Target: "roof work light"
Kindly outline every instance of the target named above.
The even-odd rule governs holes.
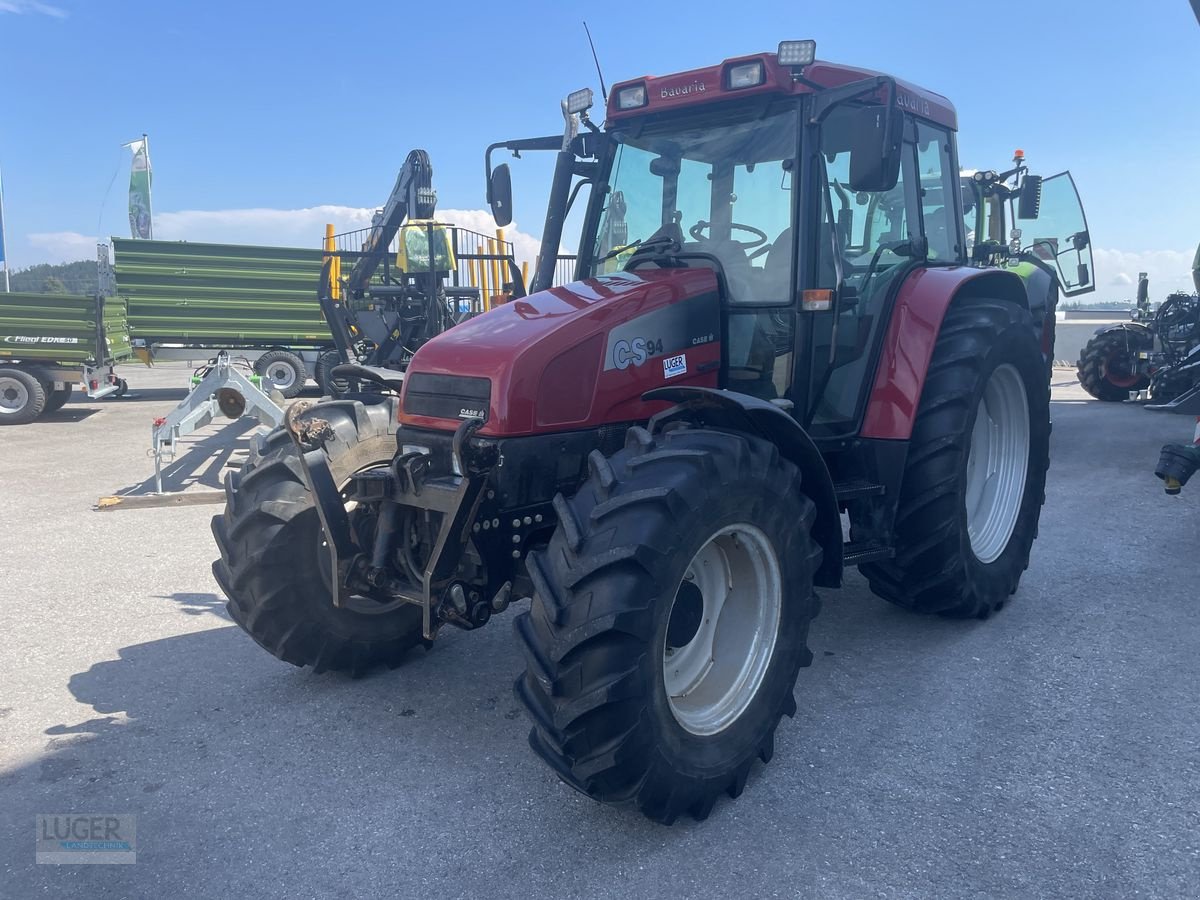
[[[815,40],[802,40],[800,41],[780,41],[778,48],[777,57],[779,65],[801,68],[814,62],[816,44]]]
[[[589,88],[583,88],[569,94],[567,98],[567,111],[572,115],[585,112],[593,106],[593,91]]]

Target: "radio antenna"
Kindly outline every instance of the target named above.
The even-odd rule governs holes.
[[[607,104],[607,92],[603,76],[593,40],[585,19],[583,23],[597,70],[603,99]]]

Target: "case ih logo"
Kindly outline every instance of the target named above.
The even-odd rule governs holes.
[[[27,344],[78,344],[80,339],[72,337],[50,337],[22,336],[19,335],[15,336],[5,336],[4,343]]]

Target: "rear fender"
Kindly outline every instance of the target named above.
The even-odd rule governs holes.
[[[1139,343],[1143,343],[1147,346],[1153,346],[1153,332],[1147,325],[1137,322],[1119,322],[1101,326],[1095,330],[1094,336],[1111,333],[1125,332],[1134,337]]]
[[[863,438],[905,440],[910,438],[927,371],[946,311],[953,301],[968,298],[985,298],[1009,301],[1033,312],[1026,284],[1015,272],[1002,269],[983,269],[954,266],[918,269],[908,276],[900,287],[893,308],[860,433]],[[1039,298],[1039,307],[1045,299]]]
[[[651,418],[651,431],[669,421],[682,420],[704,425],[749,433],[770,441],[778,447],[781,454],[801,470],[805,494],[815,503],[817,514],[812,535],[823,549],[822,563],[815,576],[815,584],[824,587],[840,587],[843,569],[841,521],[832,479],[821,453],[812,439],[797,422],[781,408],[769,402],[745,394],[698,386],[675,386],[651,390],[643,395],[643,401],[661,400],[678,404]]]

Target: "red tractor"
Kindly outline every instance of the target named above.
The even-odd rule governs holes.
[[[589,91],[569,97],[567,134],[495,146],[559,151],[539,266],[529,293],[435,337],[418,349],[405,374],[350,365],[341,374],[377,384],[380,391],[294,408],[286,427],[260,438],[246,466],[227,480],[228,506],[212,525],[222,557],[213,565],[233,617],[262,647],[289,663],[358,674],[432,640],[444,624],[474,630],[514,602],[532,598],[514,626],[527,665],[514,690],[533,722],[529,743],[563,781],[597,801],[631,803],[654,820],[706,817],[720,794],[740,795],[755,760],[770,761],[780,717],[795,713],[794,682],[813,657],[806,643],[820,587],[837,588],[848,566],[859,566],[878,596],[916,612],[985,619],[1009,600],[1028,562],[1043,500],[1049,445],[1048,343],[1065,255],[1080,281],[1089,243],[1078,202],[1038,212],[1037,179],[1011,203],[1051,223],[1036,241],[991,245],[982,260],[968,246],[955,140],[956,114],[947,99],[885,75],[815,60],[806,40],[686,73],[621,82],[610,93],[603,128],[588,119]],[[589,188],[575,282],[551,288],[564,219],[582,184]],[[501,225],[512,209],[507,166],[490,168],[489,199]]]

